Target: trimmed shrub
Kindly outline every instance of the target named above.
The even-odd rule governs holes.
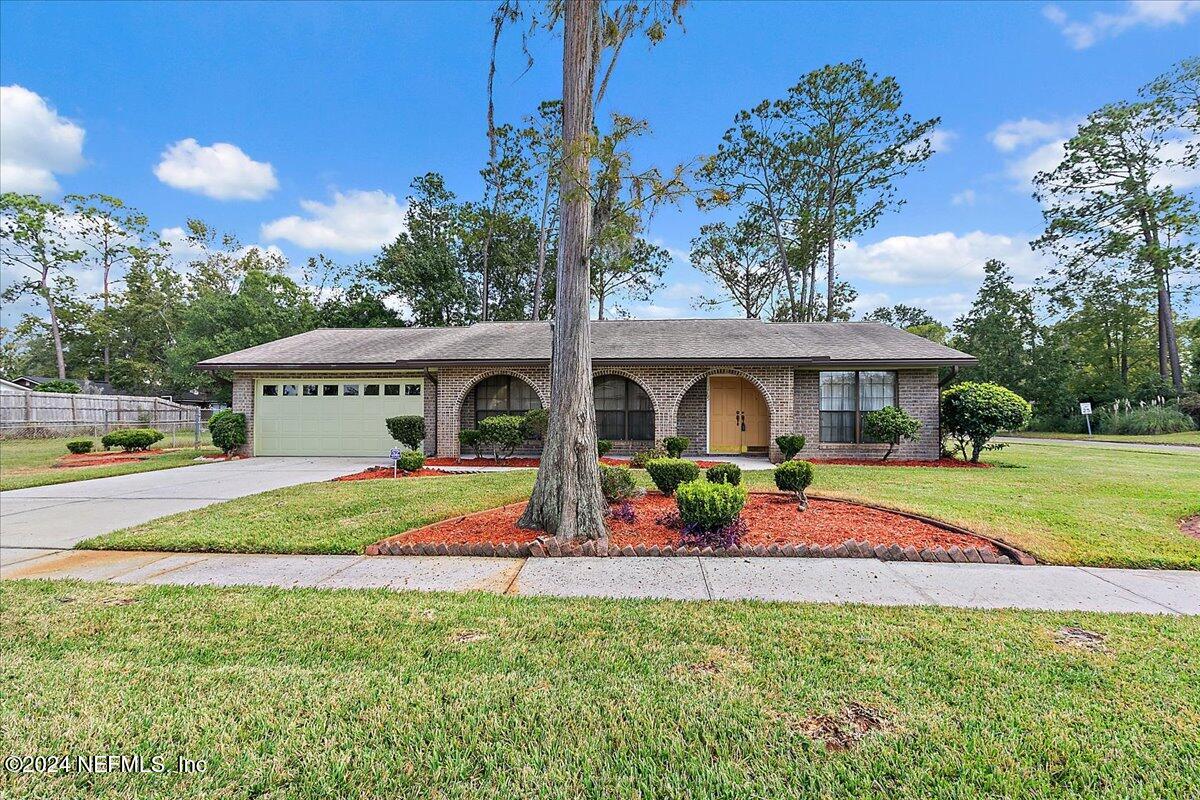
[[[639,492],[630,469],[624,467],[600,465],[600,480],[603,496],[607,502],[612,503],[628,499],[637,495]]]
[[[780,447],[785,461],[790,461],[803,449],[806,443],[806,437],[798,434],[780,436],[776,438],[776,444]]]
[[[697,480],[680,485],[675,492],[675,500],[681,519],[685,526],[691,524],[706,530],[714,530],[728,525],[736,519],[746,502],[747,494],[745,487],[726,483],[713,483]]]
[[[500,459],[509,457],[524,440],[522,417],[514,415],[499,415],[485,418],[479,422],[478,429],[482,438],[482,443],[491,447],[494,457]]]
[[[708,468],[705,474],[707,480],[711,483],[723,483],[737,486],[741,483],[742,471],[737,465],[723,462]]]
[[[679,485],[699,479],[699,468],[694,462],[682,459],[660,458],[651,460],[646,463],[646,468],[656,487],[665,495],[671,496]]]
[[[670,458],[678,459],[690,444],[690,438],[681,436],[671,436],[663,439],[663,447]]]
[[[387,428],[393,439],[407,447],[411,450],[415,450],[419,448],[426,435],[425,417],[417,415],[406,415],[389,418],[385,420]]]
[[[247,443],[245,414],[235,412],[227,409],[214,414],[210,419],[208,424],[214,445],[221,449],[227,456]]]
[[[647,463],[652,460],[666,458],[667,456],[666,451],[661,448],[655,447],[635,452],[630,461],[631,467],[638,468],[645,468]]]
[[[70,453],[75,454],[82,454],[91,452],[94,446],[94,442],[90,439],[78,439],[67,441],[66,446]]]
[[[796,495],[799,501],[801,510],[807,507],[806,489],[811,485],[814,475],[814,467],[810,462],[801,460],[783,462],[774,468],[774,480],[777,487],[782,491],[790,492]]]
[[[602,458],[612,450],[613,446],[613,441],[602,439],[597,439],[597,450],[598,458]]]
[[[409,450],[401,453],[397,461],[397,468],[402,471],[407,472],[413,472],[422,468],[425,463],[425,458],[424,454],[417,450]]]
[[[863,416],[863,432],[872,439],[887,442],[888,448],[883,457],[885,461],[892,453],[895,447],[901,440],[917,441],[921,422],[898,407],[888,406],[868,413]]]
[[[460,444],[460,450],[464,448],[469,449],[477,459],[482,456],[483,438],[482,434],[479,430],[473,429],[460,430],[459,436]]]
[[[549,418],[547,410],[542,408],[527,410],[522,418],[522,432],[525,439],[530,440],[538,440],[543,438],[548,428]]]
[[[998,449],[1004,445],[988,445],[989,440],[1000,430],[1020,430],[1030,421],[1032,408],[1026,400],[1010,390],[993,383],[965,382],[953,386],[943,392],[941,399],[941,416],[943,431],[964,458],[976,463],[984,449]]]
[[[102,437],[102,443],[106,449],[113,447],[120,447],[126,452],[143,451],[165,437],[162,433],[152,429],[136,428],[134,429],[122,429],[110,432]]]
[[[35,387],[34,391],[56,393],[77,394],[81,392],[80,386],[76,383],[72,381],[60,379],[55,379],[43,383]]]

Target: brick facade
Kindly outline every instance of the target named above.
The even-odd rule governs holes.
[[[803,433],[809,441],[801,456],[822,457],[879,457],[887,446],[868,444],[821,444],[819,438],[818,372],[781,366],[657,365],[630,365],[596,368],[595,375],[621,375],[638,383],[650,397],[655,409],[655,438],[659,441],[668,436],[683,435],[693,440],[687,454],[697,456],[707,451],[707,377],[716,374],[741,376],[757,386],[769,409],[769,455],[776,462],[781,456],[774,438],[789,433]],[[474,419],[472,388],[480,381],[495,374],[510,374],[531,385],[546,408],[550,402],[549,366],[524,366],[514,369],[450,366],[432,370],[432,374],[391,372],[353,373],[381,378],[425,377],[424,408],[427,433],[424,450],[431,455],[459,456],[459,432]],[[899,444],[894,453],[895,458],[934,459],[939,455],[938,374],[936,369],[900,370],[898,374],[899,406],[922,422],[919,441]],[[247,415],[247,455],[253,452],[254,379],[293,376],[298,373],[235,373],[233,392],[233,409]],[[616,442],[613,454],[628,454],[649,444],[640,442]],[[351,373],[309,373],[313,379],[345,377]]]
[[[939,393],[937,369],[897,370],[897,388],[900,408],[922,422],[917,442],[903,442],[896,446],[892,457],[898,459],[936,459],[940,452]],[[806,445],[800,456],[818,458],[880,458],[887,449],[887,444],[821,443],[819,423],[819,371],[798,369],[795,374],[795,405],[798,423],[796,432],[806,436]]]

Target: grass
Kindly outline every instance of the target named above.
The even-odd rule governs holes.
[[[56,460],[67,453],[66,442],[78,438],[93,438],[97,450],[101,449],[98,437],[77,436],[47,439],[0,439],[0,491],[71,482],[75,481],[191,465],[198,455],[217,453],[216,449],[211,447],[206,432],[199,449],[190,449],[153,456],[143,461],[88,467],[61,468],[53,466]],[[180,446],[189,446],[192,441],[192,434],[179,435]],[[169,434],[158,446],[171,447]]]
[[[1200,431],[1192,431],[1164,434],[1136,435],[1108,434],[1089,435],[1084,433],[1068,433],[1037,431],[1020,431],[1001,435],[1028,438],[1079,440],[1157,444],[1183,445],[1200,447]]]
[[[592,798],[890,797],[1193,798],[1199,794],[1200,622],[1197,618],[742,603],[576,600],[357,591],[144,587],[33,581],[0,583],[0,750],[5,754],[119,753],[205,760],[203,774],[26,775],[0,772],[0,792],[7,796],[187,798],[229,797]],[[878,711],[884,725],[845,750],[828,750],[814,727],[820,716],[836,717],[851,703]],[[1054,634],[1067,625],[1102,633],[1107,653],[1058,645]]]
[[[818,466],[815,493],[865,500],[931,515],[1010,542],[1048,563],[1200,569],[1200,542],[1180,533],[1177,521],[1200,510],[1200,456],[1046,445],[1014,445],[985,457],[998,466],[990,469]],[[369,543],[440,519],[524,499],[533,485],[533,470],[514,472],[411,479],[316,484],[287,488],[179,514],[81,542],[84,548],[303,553],[359,553]],[[745,473],[750,488],[773,488],[770,472]]]

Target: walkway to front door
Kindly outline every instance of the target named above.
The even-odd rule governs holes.
[[[715,453],[767,453],[770,425],[767,404],[759,390],[749,381],[737,376],[711,376],[708,380],[708,437],[709,451]]]

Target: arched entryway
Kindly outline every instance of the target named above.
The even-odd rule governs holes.
[[[770,415],[767,403],[762,393],[751,381],[736,375],[709,375],[708,380],[707,442],[709,453],[739,453],[768,454],[770,440]]]

